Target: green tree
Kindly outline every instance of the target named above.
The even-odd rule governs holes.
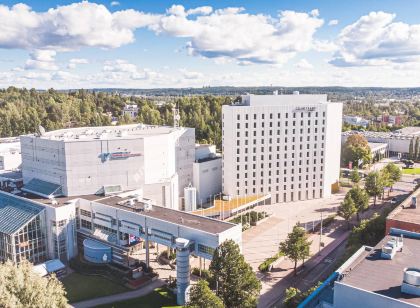
[[[351,180],[354,184],[358,184],[360,181],[361,180],[358,169],[357,167],[354,167],[350,174],[350,178]]]
[[[414,159],[414,148],[413,139],[411,139],[410,142],[408,152],[408,157],[410,160]]]
[[[290,287],[285,290],[285,295],[283,301],[284,306],[287,308],[296,308],[301,302],[318,288],[318,287],[323,283],[319,282],[313,286],[305,292],[293,287]]]
[[[383,193],[384,185],[383,180],[379,172],[375,171],[368,174],[365,181],[365,189],[369,196],[373,197],[374,199],[374,205],[376,205],[376,201],[378,196],[379,196]]]
[[[358,186],[356,186],[349,190],[350,191],[346,194],[349,194],[354,202],[354,204],[356,208],[357,220],[360,221],[360,213],[364,211],[368,208],[369,204],[369,197],[365,190],[362,189]]]
[[[351,194],[347,193],[345,197],[343,202],[341,204],[338,209],[337,214],[342,217],[346,220],[348,225],[348,229],[350,229],[350,221],[354,214],[356,214],[357,210],[357,209],[353,200],[351,196]]]
[[[357,167],[361,165],[369,164],[371,160],[371,152],[370,148],[366,139],[363,135],[359,134],[354,134],[349,136],[344,144],[343,149],[343,161],[346,166],[349,162],[353,162],[353,165]]]
[[[189,301],[186,306],[188,308],[224,308],[223,301],[212,292],[208,285],[208,283],[204,280],[200,279],[197,284],[193,285],[191,289]]]
[[[395,164],[393,163],[388,163],[384,168],[387,172],[389,174],[390,186],[392,192],[393,186],[393,185],[401,179],[402,173],[401,169]]]
[[[11,308],[24,308],[28,307],[39,308],[63,308],[67,307],[66,293],[62,285],[54,276],[46,278],[41,277],[34,272],[32,266],[29,262],[21,262],[18,266],[8,261],[7,263],[0,264],[0,307]]]
[[[215,282],[217,294],[222,299],[225,306],[234,308],[238,307],[245,308],[256,307],[259,294],[261,287],[261,283],[257,278],[250,265],[246,263],[244,258],[240,251],[239,246],[232,240],[227,240],[220,245],[215,251],[209,269]]]
[[[415,140],[414,149],[414,153],[413,158],[414,160],[418,160],[419,158],[419,138],[418,136]]]
[[[287,239],[280,243],[280,251],[286,256],[294,262],[294,274],[296,275],[297,264],[300,259],[304,262],[305,259],[310,256],[310,246],[312,242],[308,240],[307,234],[305,230],[297,224],[293,228],[292,232],[288,234]]]

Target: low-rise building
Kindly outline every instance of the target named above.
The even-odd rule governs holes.
[[[341,138],[343,144],[347,139],[347,137],[353,134],[361,134],[366,138],[368,142],[377,143],[384,143],[388,144],[388,150],[389,156],[399,156],[402,158],[408,157],[409,147],[411,140],[415,139],[416,137],[420,137],[420,127],[405,127],[405,128],[391,132],[384,132],[362,131],[350,131],[342,132]]]
[[[405,203],[398,207],[393,210],[388,216],[386,220],[386,234],[390,233],[392,229],[406,230],[412,232],[420,233],[420,201],[419,196],[420,192],[419,190],[413,194],[410,202]]]
[[[0,138],[0,171],[5,170],[9,170],[7,171],[18,169],[20,168],[22,161],[21,156],[20,143],[19,138]]]
[[[126,104],[123,109],[122,113],[123,117],[124,115],[128,115],[130,118],[134,119],[138,116],[139,112],[139,108],[138,108],[137,104]]]
[[[354,116],[344,115],[343,118],[343,122],[348,124],[357,126],[361,126],[366,128],[369,124],[369,121],[358,116]]]
[[[222,156],[216,152],[216,145],[197,145],[196,150],[195,161],[193,165],[193,187],[195,187],[197,191],[197,204],[202,204],[214,199],[216,195],[221,193],[222,189]]]

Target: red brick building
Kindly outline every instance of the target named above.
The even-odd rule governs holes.
[[[415,192],[402,202],[401,206],[399,206],[391,212],[388,216],[386,220],[386,234],[389,234],[390,228],[396,228],[414,232],[420,233],[420,189],[417,189]],[[416,197],[416,208],[412,207],[412,197]]]

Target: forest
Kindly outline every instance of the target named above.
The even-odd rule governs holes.
[[[153,99],[101,92],[78,90],[65,92],[53,90],[41,91],[10,87],[0,91],[0,137],[8,137],[35,132],[40,124],[48,131],[73,127],[111,125],[112,117],[118,118],[118,124],[126,124],[135,122],[140,123],[158,125],[173,125],[172,104],[157,105]],[[196,141],[202,143],[211,143],[221,147],[221,113],[222,105],[231,103],[231,98],[227,96],[219,96],[206,95],[202,96],[188,96],[173,98],[172,102],[178,106],[181,116],[180,125],[196,128]],[[126,103],[136,103],[139,108],[139,115],[134,121],[127,117],[121,117],[121,111]]]

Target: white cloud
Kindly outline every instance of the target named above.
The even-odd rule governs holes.
[[[382,66],[408,62],[416,62],[420,61],[420,24],[411,25],[401,22],[395,22],[395,14],[380,12],[372,12],[360,18],[354,23],[347,26],[340,32],[337,42],[339,49],[330,63],[339,66],[374,66],[378,65]]]
[[[90,62],[87,59],[83,58],[72,58],[71,60],[70,58],[68,65],[66,66],[70,69],[74,69],[78,65],[88,64]]]
[[[183,6],[177,5],[170,8],[167,15],[161,17],[158,24],[149,27],[157,33],[164,33],[172,36],[188,38],[187,50],[188,54],[211,58],[229,57],[243,63],[283,63],[294,57],[296,53],[311,50],[314,32],[323,24],[323,20],[312,15],[318,15],[314,10],[311,14],[291,11],[283,11],[276,17],[265,15],[244,13],[242,8],[230,8],[220,9],[208,15],[198,16],[194,19],[190,19]]]
[[[283,63],[294,57],[296,53],[310,50],[313,45],[313,35],[324,22],[318,17],[320,12],[316,9],[307,14],[293,11],[281,11],[278,16],[246,13],[243,7],[229,7],[213,11],[213,7],[205,6],[187,9],[181,5],[173,5],[163,14],[150,14],[131,9],[111,12],[103,5],[84,1],[49,9],[45,12],[35,12],[28,5],[18,4],[11,7],[0,5],[0,48],[19,48],[31,51],[40,49],[53,50],[57,52],[75,50],[85,47],[116,48],[134,41],[134,30],[141,28],[147,28],[157,34],[162,34],[189,39],[186,49],[189,54],[209,58],[227,57],[242,63]]]
[[[211,6],[201,6],[203,7],[198,7],[193,9],[189,9],[187,12],[188,15],[208,15],[212,13],[213,9]]]
[[[316,17],[320,16],[318,15],[320,14],[318,9],[314,9],[310,12],[311,16]]]
[[[337,19],[333,19],[329,21],[328,24],[329,26],[333,26],[338,25],[339,21]]]
[[[183,78],[188,79],[199,79],[204,78],[204,74],[200,73],[201,72],[190,71],[186,69],[181,69],[179,70],[182,74]]]
[[[58,66],[56,65],[55,60],[56,52],[52,50],[34,50],[30,55],[30,59],[27,60],[25,64],[24,69],[29,70],[33,69],[46,70],[57,70]]]
[[[109,4],[112,6],[119,6],[120,4],[121,3],[117,1],[113,1]]]
[[[298,68],[303,69],[309,70],[307,69],[313,69],[313,65],[310,63],[305,59],[301,59],[298,63],[297,62],[295,66]]]
[[[18,48],[31,50],[36,49],[49,49],[58,51],[75,50],[85,47],[115,48],[134,41],[134,29],[146,26],[152,21],[152,15],[131,10],[127,10],[111,13],[104,5],[83,1],[50,9],[45,12],[35,12],[28,6],[24,4],[16,4],[10,8],[4,5],[0,5],[0,48]]]

